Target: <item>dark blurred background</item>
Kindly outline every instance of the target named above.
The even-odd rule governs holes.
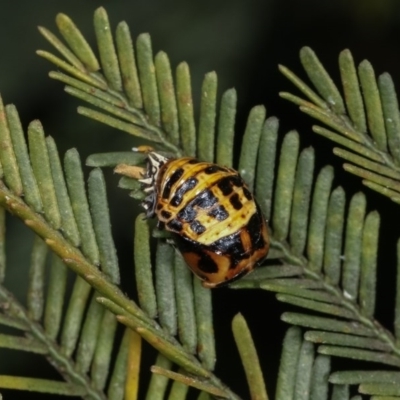
[[[313,121],[301,114],[295,106],[279,98],[278,91],[296,91],[278,71],[277,64],[284,64],[305,79],[298,57],[299,49],[305,45],[312,47],[338,83],[337,53],[346,48],[350,48],[357,63],[365,59],[371,61],[377,74],[388,71],[398,83],[400,79],[400,4],[394,0],[302,0],[217,0],[187,1],[153,0],[121,1],[45,0],[7,2],[3,0],[0,15],[0,89],[4,103],[14,103],[19,111],[25,128],[32,119],[40,118],[47,133],[55,138],[62,155],[70,147],[77,147],[84,160],[91,153],[115,150],[126,151],[136,144],[130,136],[76,115],[77,100],[64,93],[62,84],[49,79],[47,74],[53,66],[35,55],[35,49],[52,50],[35,28],[41,24],[56,33],[54,18],[59,11],[70,15],[94,47],[93,12],[99,6],[106,7],[113,27],[121,20],[127,20],[134,37],[143,32],[149,32],[152,37],[154,54],[162,49],[167,52],[174,67],[181,61],[187,61],[191,69],[194,99],[197,106],[202,79],[205,73],[216,70],[219,81],[219,94],[234,86],[238,93],[238,111],[237,134],[240,139],[250,107],[264,103],[269,116],[274,115],[280,119],[282,133],[295,128],[301,133],[303,147],[313,145],[317,147],[317,165],[333,164],[336,171],[335,185],[342,184],[350,195],[363,188],[358,179],[342,172],[340,161],[332,156],[330,143],[315,136],[310,128]],[[218,351],[217,375],[243,397],[248,398],[245,379],[232,338],[230,323],[234,315],[240,311],[247,319],[259,352],[269,391],[274,392],[281,342],[286,326],[278,319],[281,312],[290,308],[277,303],[272,293],[221,289],[213,291]],[[393,215],[399,211],[390,201],[367,190],[368,210],[377,209],[382,213],[380,262],[379,287],[385,294],[378,298],[377,316],[388,328],[392,328],[392,303],[394,299],[395,247],[400,228],[393,223]],[[128,197],[126,192],[116,187],[118,179],[110,171],[106,171],[113,228],[123,275],[123,289],[133,296],[132,235],[134,216],[139,211],[138,203]],[[8,257],[7,286],[24,302],[32,236],[24,226],[13,218],[8,218]],[[42,357],[26,357],[16,352],[0,351],[0,373],[58,378]],[[154,352],[146,349],[144,363],[146,372],[154,359]],[[29,397],[20,393],[5,391],[5,399]],[[141,389],[143,394],[148,382]],[[36,398],[52,398],[40,395]],[[148,380],[145,372],[142,379]]]

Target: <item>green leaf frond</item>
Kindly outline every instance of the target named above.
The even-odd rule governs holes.
[[[328,397],[329,389],[329,377],[331,370],[331,360],[329,356],[316,354],[313,344],[302,338],[302,333],[300,327],[290,327],[286,334],[283,343],[277,387],[276,400],[280,400],[292,398],[301,400],[306,399],[339,399],[343,400],[350,399],[349,394],[349,385],[333,385],[332,392],[332,397]]]
[[[395,317],[394,334],[375,319],[377,256],[378,252],[380,217],[376,211],[367,212],[366,197],[361,193],[357,193],[347,202],[342,187],[333,188],[333,169],[329,166],[322,168],[314,179],[314,152],[312,148],[299,149],[299,134],[290,131],[284,138],[280,150],[276,144],[277,124],[271,130],[271,122],[275,120],[271,118],[266,121],[261,137],[256,168],[249,167],[250,174],[254,174],[255,193],[266,215],[270,216],[271,250],[265,266],[260,267],[252,274],[230,285],[231,288],[258,288],[276,292],[278,300],[304,309],[304,313],[286,312],[281,318],[288,323],[306,328],[305,339],[316,344],[316,351],[322,355],[356,359],[400,367],[399,326],[399,299],[393,299],[392,306]],[[263,141],[268,144],[268,154],[276,163],[276,171],[268,174],[260,166],[265,160]],[[262,192],[268,195],[260,195],[260,183]]]
[[[188,155],[194,152],[194,130],[193,107],[189,99],[191,98],[190,74],[187,64],[183,63],[178,66],[176,73],[176,92],[174,86],[170,64],[167,56],[161,52],[154,58],[149,34],[141,34],[133,48],[131,35],[125,22],[120,23],[113,38],[107,14],[103,8],[99,8],[94,14],[94,24],[98,45],[100,61],[69,17],[60,13],[56,20],[59,31],[67,43],[68,47],[45,28],[41,27],[40,31],[65,59],[65,61],[45,51],[38,51],[38,54],[47,59],[66,72],[51,72],[49,76],[66,84],[65,90],[71,94],[107,113],[107,114],[83,107],[78,108],[80,113],[141,138],[154,142],[177,157],[181,154],[182,148]],[[100,64],[103,72],[98,72]],[[178,133],[178,122],[181,127]]]
[[[79,107],[79,113],[151,142],[174,157],[189,155],[231,166],[233,159],[233,143],[236,108],[236,93],[234,89],[227,90],[222,96],[217,124],[217,75],[213,72],[206,75],[202,87],[199,124],[195,122],[189,66],[184,62],[178,65],[174,75],[167,55],[162,51],[153,56],[151,41],[148,33],[139,35],[134,45],[127,23],[123,22],[118,24],[113,39],[107,14],[103,8],[99,8],[94,14],[94,23],[100,57],[100,61],[68,16],[61,14],[56,17],[57,26],[66,44],[45,28],[39,27],[40,32],[58,51],[65,60],[44,50],[37,53],[65,72],[52,71],[49,76],[66,84],[66,91],[100,110]],[[256,107],[252,113],[253,122],[249,125],[249,129],[258,129],[257,124],[263,123],[263,107]],[[245,151],[250,159],[254,154],[254,146],[251,151]],[[101,159],[100,164],[105,165],[105,159]],[[97,163],[92,158],[90,162]]]
[[[287,330],[283,344],[276,395],[276,400],[290,399],[326,399],[339,400],[362,399],[360,395],[351,397],[351,385],[357,385],[359,393],[369,395],[373,399],[389,399],[394,400],[399,398],[400,391],[400,372],[384,370],[359,370],[332,372],[331,363],[331,356],[318,353],[316,346],[310,339],[307,334],[303,337],[303,333],[299,327],[292,327]]]
[[[203,288],[198,280],[194,279],[185,266],[181,256],[164,243],[158,243],[155,272],[156,285],[153,284],[149,245],[150,233],[146,220],[140,215],[136,222],[135,259],[140,308],[119,291],[119,268],[111,231],[104,179],[101,170],[96,168],[90,173],[86,190],[79,154],[74,148],[66,152],[62,166],[53,138],[46,137],[39,122],[35,121],[28,126],[29,146],[23,139],[23,131],[14,129],[20,123],[14,106],[6,106],[1,119],[4,123],[0,135],[9,139],[8,153],[0,157],[1,166],[6,165],[19,153],[22,168],[2,170],[4,182],[0,182],[1,225],[0,268],[2,283],[6,275],[4,247],[5,239],[5,226],[4,209],[9,211],[24,221],[37,235],[33,245],[26,306],[20,304],[4,286],[0,285],[1,305],[0,324],[21,330],[22,335],[0,334],[0,346],[39,353],[47,357],[64,378],[66,382],[48,381],[0,375],[0,387],[18,389],[29,387],[40,392],[103,399],[111,393],[119,393],[116,398],[122,398],[124,390],[137,391],[140,357],[140,346],[137,338],[141,336],[182,369],[186,375],[164,372],[166,376],[176,379],[170,391],[187,390],[187,384],[212,395],[232,399],[239,399],[211,373],[215,364],[215,348],[212,323],[211,292]],[[116,361],[112,363],[111,356],[115,343],[117,320],[137,332],[124,335]],[[67,266],[78,274],[69,294],[66,289],[67,277]],[[6,183],[16,176],[22,188],[9,188]],[[54,252],[49,266],[48,247]],[[11,110],[13,120],[9,120],[7,110]],[[33,187],[34,196],[25,195]],[[110,384],[106,388],[107,378],[110,374]],[[46,275],[50,276],[46,291]],[[178,332],[181,345],[175,338]]]
[[[366,60],[362,61],[357,67],[349,50],[342,51],[338,57],[342,88],[341,93],[313,51],[307,47],[303,47],[300,52],[300,59],[309,79],[315,87],[316,92],[286,67],[280,65],[280,70],[302,93],[307,99],[301,98],[286,92],[279,94],[284,98],[299,106],[300,110],[325,125],[328,129],[319,125],[313,126],[314,132],[331,140],[340,146],[333,149],[334,154],[345,160],[344,169],[349,172],[361,178],[364,185],[390,198],[395,202],[400,203],[400,121],[398,99],[391,76],[387,73],[383,73],[377,79],[371,64]]]

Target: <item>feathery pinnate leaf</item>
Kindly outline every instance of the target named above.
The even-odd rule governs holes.
[[[339,66],[344,96],[344,101],[339,90],[333,82],[313,51],[305,46],[300,53],[303,66],[312,83],[322,98],[315,93],[301,80],[285,67],[280,67],[281,72],[296,85],[309,100],[305,100],[287,93],[281,93],[281,96],[300,106],[300,110],[333,129],[333,131],[317,126],[312,127],[315,132],[351,150],[350,152],[340,148],[334,148],[334,153],[350,163],[344,165],[345,170],[362,178],[365,185],[399,203],[400,197],[400,132],[400,121],[398,100],[392,79],[388,73],[384,73],[377,78],[371,64],[366,60],[362,61],[357,68],[349,50],[342,51],[339,56]]]
[[[29,343],[17,342],[16,338],[5,338],[0,342],[6,345],[50,355],[56,367],[77,384],[77,388],[90,398],[104,399],[104,389],[111,366],[111,357],[116,329],[116,319],[112,313],[117,313],[120,321],[132,327],[151,343],[188,371],[204,378],[212,376],[210,372],[215,362],[215,352],[212,329],[211,292],[205,289],[196,280],[194,293],[191,275],[187,272],[186,286],[179,284],[181,289],[178,301],[180,312],[180,325],[185,332],[187,324],[192,325],[191,333],[181,340],[193,354],[198,347],[202,351],[198,353],[204,367],[173,338],[177,325],[169,335],[132,302],[125,298],[113,282],[118,282],[115,253],[109,230],[108,210],[103,177],[99,169],[93,170],[89,178],[89,202],[86,196],[82,169],[78,154],[74,149],[67,152],[65,159],[65,178],[53,138],[45,138],[42,127],[36,123],[30,129],[31,158],[23,154],[26,168],[22,170],[22,181],[26,183],[30,173],[36,180],[41,198],[49,195],[45,189],[52,190],[51,198],[44,203],[44,211],[48,220],[42,218],[31,205],[27,205],[18,197],[12,194],[4,184],[0,184],[0,203],[26,222],[38,235],[34,261],[32,265],[31,296],[29,311],[9,309],[9,315],[0,315],[0,322],[33,333],[37,340]],[[108,388],[111,398],[119,398],[125,389],[124,377],[118,379],[115,371],[120,371],[128,358],[122,346]],[[53,342],[59,334],[65,300],[67,275],[64,263],[80,274],[75,281],[67,306],[60,335],[60,348],[54,348]],[[48,295],[44,296],[45,256],[45,242],[59,257],[53,258]],[[212,381],[195,383],[204,390],[211,390],[227,398],[238,398],[214,377]],[[39,332],[31,327],[32,320],[41,321],[44,312],[45,330]],[[59,221],[57,225],[49,216],[53,210],[61,209]],[[22,150],[27,148],[20,130],[17,144]],[[43,383],[44,391],[59,392],[51,383]],[[170,274],[170,293],[174,294],[175,278]],[[39,166],[39,152],[45,154],[46,162]],[[164,257],[172,249],[165,247],[161,262],[169,261]],[[141,251],[145,241],[149,243],[149,231],[140,244]],[[188,309],[183,306],[190,297],[192,306]],[[102,275],[96,265],[100,262],[101,269],[109,276]],[[13,171],[6,170],[7,177],[13,176]],[[18,381],[19,388],[24,387],[25,381]],[[32,381],[33,388],[40,381]],[[76,364],[71,361],[75,353]],[[30,171],[32,161],[34,176]],[[92,292],[91,285],[99,292]],[[9,119],[15,117],[11,112]],[[98,299],[99,294],[106,297]]]
[[[31,320],[41,320],[44,311],[45,332],[32,331],[39,340],[28,344],[8,337],[0,342],[7,346],[42,353],[50,353],[56,366],[62,371],[66,370],[66,376],[78,382],[75,393],[85,393],[91,398],[104,399],[104,391],[111,365],[111,357],[116,329],[116,320],[113,314],[98,305],[95,291],[88,308],[92,284],[106,299],[99,302],[115,313],[120,314],[119,320],[133,327],[129,322],[124,320],[124,314],[135,320],[134,328],[147,340],[188,371],[207,378],[215,363],[215,352],[212,332],[210,291],[203,288],[196,281],[195,297],[188,289],[193,291],[190,274],[187,288],[181,291],[183,300],[192,296],[192,309],[182,312],[180,319],[183,327],[193,317],[193,334],[183,341],[194,353],[199,345],[202,350],[199,355],[207,369],[203,367],[177,343],[173,337],[167,335],[133,303],[124,297],[111,281],[118,281],[107,265],[108,261],[102,257],[102,252],[110,257],[110,239],[99,237],[109,229],[108,213],[103,176],[96,168],[89,177],[89,203],[86,197],[81,167],[78,154],[73,150],[67,153],[65,162],[66,174],[64,178],[54,141],[50,138],[45,140],[43,131],[39,128],[31,136],[38,132],[38,142],[31,144],[49,152],[49,162],[42,166],[45,184],[53,179],[56,204],[70,204],[70,210],[83,216],[89,227],[79,226],[83,250],[87,231],[95,249],[99,249],[101,267],[109,276],[108,280],[93,264],[93,253],[86,246],[86,257],[70,241],[62,236],[61,232],[68,233],[62,216],[58,232],[53,225],[45,220],[10,192],[6,186],[0,185],[1,204],[14,212],[42,237],[36,240],[40,247],[36,254],[32,269],[31,291],[32,305],[21,320],[23,312],[19,311],[13,316],[14,309],[10,309],[10,315],[1,315],[0,322],[29,332]],[[66,287],[66,270],[61,260],[81,275],[75,280],[60,335],[60,349],[51,347],[59,332]],[[53,258],[49,289],[44,309],[44,294],[45,242],[60,258]],[[199,388],[221,394],[223,397],[235,399],[235,395],[214,378],[212,382],[198,382]],[[120,399],[124,378],[118,380],[114,371],[111,379],[114,389],[109,385],[108,392]],[[42,391],[60,394],[60,389],[49,383],[42,382]],[[121,350],[118,364],[124,363],[126,353]],[[16,380],[15,387],[23,388],[26,382]],[[71,357],[76,352],[76,365],[71,365]],[[41,194],[44,187],[39,179],[38,186]],[[31,383],[34,389],[41,382],[36,380]],[[90,373],[91,382],[86,378],[85,373]],[[149,242],[149,234],[141,236]],[[196,343],[196,329],[200,343]],[[111,303],[114,298],[118,303]]]
[[[277,292],[278,300],[322,314],[326,317],[304,313],[284,313],[282,319],[290,324],[313,329],[307,333],[306,339],[323,346],[316,347],[316,351],[324,355],[320,360],[326,360],[325,355],[377,362],[392,366],[399,365],[399,350],[392,334],[374,319],[376,296],[376,266],[379,242],[378,238],[380,218],[376,211],[368,212],[365,196],[361,193],[354,194],[347,205],[342,187],[332,188],[333,172],[329,166],[322,169],[314,182],[314,159],[312,151],[307,149],[299,154],[299,140],[297,134],[290,133],[284,138],[281,149],[274,146],[269,155],[274,159],[277,152],[282,152],[277,164],[277,180],[275,188],[272,184],[269,196],[272,207],[272,226],[270,259],[282,263],[282,277],[272,269],[271,276],[260,271],[275,267],[265,267],[230,286],[234,288],[260,288]],[[326,376],[321,372],[317,387],[311,390],[314,398],[327,397]],[[258,176],[265,173],[257,167],[255,190],[258,194],[258,184],[264,185],[263,177]],[[301,268],[289,272],[293,265]],[[282,371],[290,370],[286,365]],[[330,86],[327,82],[324,90]]]

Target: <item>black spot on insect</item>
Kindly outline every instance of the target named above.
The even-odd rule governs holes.
[[[181,210],[180,210],[177,216],[179,219],[185,222],[191,222],[196,218],[197,214],[197,212],[192,206],[188,205]]]
[[[163,206],[162,204],[157,204],[157,210],[161,210]]]
[[[231,194],[233,192],[233,188],[231,184],[231,180],[230,177],[225,177],[218,181],[217,186],[221,191],[223,195],[227,196]]]
[[[247,225],[247,228],[251,236],[252,236],[260,232],[261,228],[261,222],[260,217],[258,212],[255,212],[251,217]]]
[[[223,254],[230,253],[237,245],[241,245],[241,243],[240,238],[237,232],[233,234],[229,235],[217,240],[210,246],[213,251],[216,252],[225,253]]]
[[[181,204],[183,197],[188,191],[192,189],[197,185],[198,181],[196,178],[192,177],[188,179],[177,189],[175,194],[171,200],[170,204],[175,207]]]
[[[182,223],[176,219],[172,219],[172,220],[168,222],[166,226],[170,230],[178,232],[182,230]]]
[[[162,195],[163,198],[165,199],[169,198],[171,191],[172,187],[182,176],[184,172],[185,171],[181,168],[178,168],[170,177],[167,181],[164,188]]]
[[[196,164],[200,163],[200,161],[196,159],[192,159],[188,161],[188,164]]]
[[[247,228],[249,234],[252,242],[252,247],[254,251],[264,247],[265,245],[264,238],[263,240],[262,233],[263,227],[262,218],[263,218],[261,213],[257,205],[257,212],[253,214],[251,218],[250,218],[246,228]]]
[[[210,246],[210,250],[211,250],[217,253],[222,253],[230,256],[230,269],[235,269],[238,264],[244,259],[249,258],[251,254],[244,249],[240,236],[240,231],[222,238],[216,241]]]
[[[231,258],[238,261],[249,256],[246,252],[241,241],[240,235],[240,231],[224,237],[215,241],[211,246],[210,244],[210,249],[215,252],[220,253],[227,254],[231,256]]]
[[[217,273],[219,270],[218,266],[215,262],[210,256],[205,253],[202,253],[200,259],[198,263],[198,268],[205,273],[209,274],[210,273]]]
[[[193,206],[192,207],[196,206],[200,208],[205,209],[209,208],[216,204],[218,200],[210,190],[205,190],[201,192],[187,205]]]
[[[207,215],[212,217],[218,220],[218,221],[222,221],[228,218],[229,217],[229,213],[228,213],[223,205],[220,205],[216,207],[209,211]]]
[[[233,175],[233,176],[224,177],[217,182],[217,186],[225,196],[226,196],[230,195],[233,191],[233,186],[240,187],[244,186],[243,185],[243,181],[241,177],[237,175]]]
[[[204,172],[207,174],[212,174],[218,171],[226,171],[226,169],[222,167],[220,167],[216,165],[212,165],[204,169]]]
[[[199,261],[197,266],[204,274],[211,273],[217,273],[219,270],[218,266],[212,258],[206,253],[204,251],[203,247],[199,243],[188,238],[177,234],[174,234],[175,243],[179,249],[182,253],[193,253],[199,256]]]
[[[206,230],[206,229],[201,223],[196,220],[190,224],[190,226],[191,230],[197,234],[201,234],[205,232]]]
[[[242,179],[239,175],[234,175],[236,176],[232,176],[231,179],[232,184],[237,187],[241,187],[245,184],[244,183]]]
[[[163,218],[168,219],[171,217],[171,213],[165,210],[162,210],[161,213],[160,213]]]
[[[229,200],[231,204],[234,208],[236,210],[240,210],[243,206],[244,205],[240,202],[239,195],[236,193],[229,198]]]
[[[245,187],[243,187],[243,191],[244,195],[248,200],[252,200],[252,195],[249,190]]]

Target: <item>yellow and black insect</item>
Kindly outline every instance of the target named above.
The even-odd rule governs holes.
[[[203,286],[213,288],[229,283],[250,272],[266,257],[269,247],[269,240],[267,226],[259,206],[238,172],[233,169],[191,158],[169,159],[155,152],[149,152],[146,172],[140,181],[147,195],[143,203],[147,217],[157,216],[160,226],[171,232],[177,246],[191,270],[202,280]]]

